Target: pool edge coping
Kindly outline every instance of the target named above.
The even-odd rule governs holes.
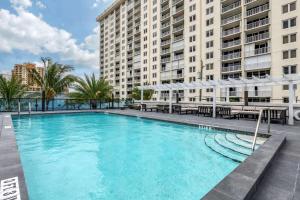
[[[235,200],[250,199],[255,192],[257,186],[263,177],[265,172],[271,164],[276,155],[285,142],[287,137],[278,134],[270,135],[263,133],[259,133],[263,136],[270,136],[266,143],[264,144],[250,156],[233,171],[229,174],[201,199],[207,200],[222,199]],[[97,113],[104,113],[134,117],[168,122],[193,126],[202,126],[222,130],[235,131],[241,133],[242,131],[232,128],[225,128],[214,126],[184,122],[168,119],[164,119],[138,115],[112,112],[103,110],[81,110],[83,111],[69,112],[59,112],[33,113],[32,115],[62,114]],[[16,158],[19,162],[19,177],[21,197],[23,200],[29,199],[23,170],[16,141],[14,128],[12,122],[12,116],[19,115],[15,113],[4,114],[6,113],[0,113],[3,117],[3,122],[5,115],[9,115],[9,123],[11,126],[10,133],[16,145],[15,149],[18,153]],[[1,141],[4,129],[4,122],[0,137],[0,148],[2,145]],[[0,177],[2,181],[2,172],[0,167]],[[30,115],[25,112],[20,115]],[[260,168],[256,168],[258,164]],[[0,155],[0,160],[3,155]],[[247,134],[250,132],[243,132]]]
[[[0,114],[2,125],[0,135],[0,148],[3,153],[0,154],[0,179],[1,181],[17,177],[18,179],[18,188],[16,188],[16,191],[19,191],[20,199],[24,200],[28,200],[29,198],[27,187],[24,174],[23,167],[21,161],[20,154],[16,138],[14,127],[12,121],[12,114]]]

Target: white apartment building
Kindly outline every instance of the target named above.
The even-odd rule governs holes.
[[[100,24],[100,76],[108,81],[114,88],[115,96],[122,99],[129,98],[134,87],[141,85],[151,85],[208,80],[248,78],[259,78],[268,75],[277,77],[287,74],[299,73],[300,57],[300,26],[299,22],[300,0],[295,0],[117,0],[96,19]],[[288,86],[280,86],[265,88],[248,88],[247,94],[240,87],[217,91],[219,101],[241,101],[247,95],[249,102],[266,102],[273,101],[277,103],[286,102],[288,95]],[[211,101],[213,93],[211,89],[202,90],[173,91],[174,101],[177,93],[180,101],[190,102]],[[168,91],[155,92],[152,100],[166,100],[170,97]],[[297,96],[300,96],[300,90],[295,86]]]

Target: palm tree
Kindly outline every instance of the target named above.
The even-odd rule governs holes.
[[[153,90],[144,90],[143,93],[143,100],[151,100],[152,96],[153,96],[154,92]],[[138,88],[134,88],[132,92],[132,98],[136,100],[141,100],[141,92]]]
[[[0,97],[3,98],[5,109],[5,110],[10,111],[12,110],[12,104],[14,100],[15,99],[22,98],[24,95],[26,91],[26,86],[22,85],[20,81],[14,77],[13,77],[9,80],[5,78],[2,76],[0,76]]]
[[[30,72],[31,76],[32,74],[33,79],[42,89],[42,109],[44,112],[45,108],[45,101],[46,103],[46,107],[48,110],[48,105],[50,101],[54,99],[55,96],[60,94],[64,92],[71,84],[77,80],[77,77],[67,73],[71,72],[74,68],[68,65],[65,65],[54,62],[49,58],[41,58],[42,61],[44,65],[44,72],[43,74],[37,73],[39,72],[35,69],[31,69]]]
[[[96,100],[107,100],[111,98],[112,90],[113,89],[106,80],[102,79],[96,79],[95,74],[92,74],[89,78],[89,76],[85,74],[85,78],[84,79],[80,78],[77,79],[77,84],[75,84],[73,88],[76,91],[69,94],[70,97],[73,98],[86,101],[89,100],[92,108],[96,110],[97,106]]]

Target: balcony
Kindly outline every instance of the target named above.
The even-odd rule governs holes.
[[[224,19],[222,21],[222,25],[226,25],[231,23],[234,22],[241,20],[241,14],[238,14]]]
[[[272,97],[272,90],[268,90],[262,89],[260,91],[260,89],[256,91],[248,91],[248,97]]]
[[[168,23],[165,23],[161,25],[161,29],[163,29],[169,27],[170,27],[170,22],[166,22]]]
[[[270,47],[262,47],[264,48],[253,49],[255,50],[247,51],[245,53],[245,57],[248,57],[260,55],[270,53]]]
[[[258,70],[264,69],[268,69],[271,68],[272,63],[271,61],[261,61],[258,59],[255,60],[257,61],[250,62],[246,60],[245,63],[245,71]],[[270,60],[272,58],[268,59]]]
[[[164,31],[166,32],[162,32],[161,37],[162,38],[170,35],[170,31]]]
[[[181,60],[184,59],[184,54],[178,54],[180,55],[175,55],[173,59],[173,61]]]
[[[250,36],[249,35],[246,39],[246,43],[256,42],[262,40],[269,39],[270,37],[270,36],[269,32],[264,32],[266,33],[257,34]]]
[[[170,38],[169,40],[163,41],[161,42],[161,46],[163,46],[170,45],[171,41]]]
[[[224,65],[222,68],[222,72],[224,73],[231,72],[240,71],[241,69],[241,65],[239,64],[235,64],[237,65],[232,65],[225,67]]]
[[[185,1],[183,0],[173,0],[173,5],[175,5],[179,3]]]
[[[223,48],[228,48],[236,46],[241,44],[241,40],[239,39],[237,40],[235,40],[227,42],[223,42],[222,47]]]
[[[173,15],[175,15],[183,11],[184,11],[184,6],[182,5],[183,6],[175,7],[173,9]]]
[[[183,57],[181,60],[173,61],[172,66],[172,68],[173,70],[178,69],[183,69],[184,67],[184,62]]]
[[[175,28],[173,28],[173,33],[175,33],[183,30],[184,29],[184,25],[180,25],[182,26],[179,26]]]
[[[163,49],[161,52],[161,54],[167,54],[171,53],[170,49]]]
[[[241,58],[241,52],[236,52],[234,53],[230,53],[222,56],[222,60],[225,61],[230,60],[237,59]]]
[[[252,22],[246,25],[246,29],[249,30],[261,27],[269,24],[269,18],[264,18],[266,19],[257,20],[259,21]]]
[[[173,24],[175,24],[176,23],[184,20],[184,16],[180,16],[175,18],[174,19]]]
[[[161,59],[161,63],[166,63],[171,61],[171,58],[169,57],[167,58],[165,58]]]
[[[240,33],[240,27],[236,27],[236,28],[229,29],[225,31],[222,32],[222,36],[225,37],[230,35],[234,35],[235,34]]]
[[[241,1],[236,1],[238,2],[235,2],[229,5],[222,8],[222,13],[224,13],[235,9],[241,6]]]
[[[262,13],[268,10],[269,10],[269,5],[268,3],[248,10],[246,12],[246,17],[252,16],[257,14]]]
[[[141,56],[139,55],[135,55],[133,59],[133,62],[136,63],[141,61]]]
[[[177,51],[183,49],[184,49],[184,41],[182,36],[182,39],[180,39],[176,40],[173,44],[173,51]]]

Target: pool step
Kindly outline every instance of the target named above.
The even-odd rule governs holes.
[[[253,140],[253,136],[240,134],[236,134],[236,137],[241,140],[249,143],[252,144]],[[257,138],[256,144],[258,145],[262,145],[265,141],[266,143],[267,138],[257,137]]]
[[[226,134],[225,136],[228,141],[237,145],[250,149],[252,148],[252,143],[242,140],[238,138],[237,138],[236,134]],[[261,145],[256,145],[255,148],[256,149]]]
[[[248,156],[252,154],[252,150],[248,148],[241,146],[227,140],[225,136],[227,136],[224,134],[216,134],[215,136],[215,140],[219,145],[223,147],[244,155]]]
[[[224,156],[237,162],[243,162],[247,157],[247,155],[242,154],[236,151],[234,151],[221,145],[216,141],[215,136],[217,135],[212,134],[211,135],[207,135],[204,140],[205,140],[205,144],[211,149],[217,153],[218,153]]]

